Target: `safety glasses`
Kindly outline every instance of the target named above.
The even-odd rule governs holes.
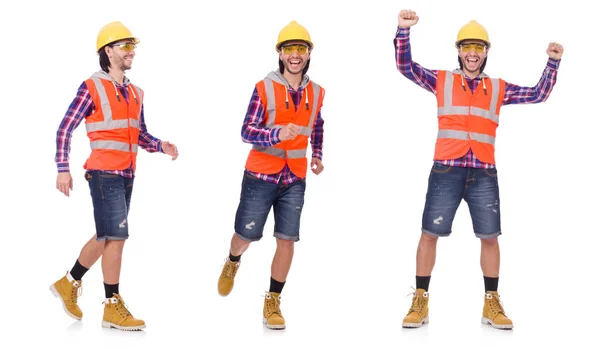
[[[461,44],[460,46],[461,50],[463,53],[467,53],[473,50],[477,53],[482,53],[486,52],[487,47],[485,45],[479,44]]]
[[[298,54],[302,55],[307,53],[309,49],[307,45],[299,44],[293,44],[291,45],[286,45],[281,47],[281,51],[285,54],[288,55],[292,54],[295,49],[298,53]]]
[[[121,43],[119,44],[115,44],[110,46],[113,47],[119,47],[122,51],[126,52],[130,52],[138,47],[137,46],[137,45],[133,43]]]

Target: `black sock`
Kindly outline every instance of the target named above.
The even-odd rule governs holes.
[[[229,258],[229,260],[232,262],[239,262],[241,258],[241,254],[237,256],[233,256],[230,251]]]
[[[416,288],[418,289],[420,288],[426,290],[424,291],[428,291],[430,280],[431,276],[416,276]]]
[[[84,275],[89,269],[81,265],[77,259],[73,267],[70,272],[71,276],[76,280],[81,280]]]
[[[280,282],[276,280],[271,277],[270,280],[270,287],[269,292],[281,293],[283,288],[285,284],[285,280],[284,282]]]
[[[499,279],[497,276],[496,278],[488,277],[484,276],[485,291],[487,292],[490,291],[497,291],[498,287]]]
[[[111,298],[113,297],[113,293],[119,294],[119,283],[115,284],[108,284],[104,283],[105,293],[106,298]]]

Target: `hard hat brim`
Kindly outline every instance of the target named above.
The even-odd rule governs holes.
[[[491,47],[491,43],[489,41],[483,40],[479,38],[463,38],[465,39],[457,40],[455,43],[455,47],[458,48],[461,42],[465,41],[466,40],[475,40],[483,42],[486,44],[487,48],[489,48]]]
[[[278,52],[280,49],[285,43],[293,41],[300,41],[304,42],[308,44],[310,49],[312,50],[314,46],[314,44],[310,41],[303,39],[289,39],[291,40],[287,40],[279,42],[275,47]]]

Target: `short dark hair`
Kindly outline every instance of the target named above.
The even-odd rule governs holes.
[[[279,71],[282,75],[284,73],[285,67],[281,59],[278,60],[279,67]],[[308,59],[304,68],[302,72],[302,76],[304,76],[307,72],[309,68],[310,63],[310,59]]]
[[[101,68],[104,72],[108,73],[111,66],[111,64],[109,58],[106,53],[105,48],[107,46],[111,47],[110,44],[102,47],[99,51],[99,63]]]

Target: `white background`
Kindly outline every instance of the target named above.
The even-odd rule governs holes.
[[[0,13],[2,83],[0,87],[3,143],[0,263],[1,273],[0,347],[121,347],[295,348],[357,345],[361,347],[508,347],[525,344],[589,343],[597,316],[598,170],[597,28],[592,3],[547,1],[235,1],[188,2],[182,1],[26,1],[2,2]],[[557,83],[547,103],[503,108],[496,146],[502,208],[500,293],[508,315],[516,322],[514,331],[496,331],[480,324],[484,287],[479,262],[479,241],[474,236],[466,204],[460,205],[451,237],[439,241],[437,264],[431,282],[430,325],[418,330],[403,330],[400,324],[410,304],[415,271],[415,254],[436,133],[435,98],[396,71],[393,43],[400,9],[414,8],[422,19],[410,32],[414,60],[431,69],[452,69],[457,66],[454,42],[458,29],[473,18],[488,28],[492,44],[486,73],[519,85],[534,86],[539,79],[548,59],[545,51],[550,40],[565,45]],[[145,320],[148,328],[140,333],[101,329],[103,289],[99,262],[84,276],[83,322],[71,321],[47,287],[72,267],[82,246],[94,233],[92,206],[82,166],[90,151],[84,127],[79,127],[73,136],[71,161],[74,189],[69,199],[55,190],[55,133],[80,83],[99,68],[95,51],[96,35],[104,23],[120,20],[142,39],[129,78],[145,90],[146,122],[152,135],[179,145],[180,157],[175,163],[166,155],[140,153],[130,216],[130,238],[125,247],[120,290],[134,315]],[[234,290],[228,298],[218,297],[216,284],[231,238],[245,159],[250,146],[240,141],[240,129],[254,84],[277,67],[275,45],[279,29],[295,19],[309,30],[315,45],[308,75],[328,91],[322,113],[325,122],[324,171],[319,177],[309,174],[301,237],[283,295],[282,309],[289,329],[279,333],[262,328],[262,295],[269,285],[270,263],[275,248],[270,217],[264,237],[244,254]]]

